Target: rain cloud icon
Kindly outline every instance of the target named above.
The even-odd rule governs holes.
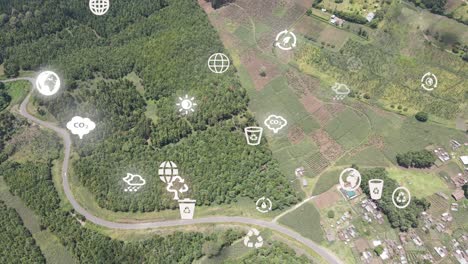
[[[139,190],[146,182],[145,179],[142,178],[142,176],[134,174],[128,173],[127,172],[127,176],[122,179],[122,180],[128,184],[128,187],[124,189],[125,192],[129,191],[131,192],[135,192]]]
[[[331,88],[335,93],[336,94],[333,99],[336,100],[343,100],[351,91],[346,84],[336,83]]]

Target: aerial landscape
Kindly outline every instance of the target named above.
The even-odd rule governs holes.
[[[0,11],[0,263],[310,263],[410,263],[468,263],[468,55],[468,2],[464,0],[34,0],[1,0]]]

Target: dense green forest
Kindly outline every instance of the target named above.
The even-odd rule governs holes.
[[[255,119],[247,110],[248,99],[236,76],[234,67],[224,74],[212,74],[206,65],[208,57],[215,52],[223,52],[223,47],[216,32],[195,0],[139,1],[119,1],[113,4],[108,14],[101,18],[91,15],[84,2],[76,0],[56,1],[51,0],[24,2],[10,0],[0,6],[0,13],[4,21],[1,25],[0,53],[6,65],[14,64],[25,70],[54,69],[64,78],[66,88],[57,98],[46,100],[36,99],[37,107],[51,113],[63,126],[75,115],[86,116],[96,122],[97,128],[82,140],[74,141],[80,158],[73,165],[73,170],[80,180],[94,195],[100,206],[116,211],[151,211],[177,207],[156,174],[160,162],[172,159],[181,169],[183,178],[189,182],[190,192],[186,196],[197,200],[198,205],[234,203],[239,197],[257,198],[265,195],[274,200],[275,209],[286,207],[298,201],[298,193],[280,171],[267,146],[248,147],[242,133],[245,126],[255,124]],[[122,179],[128,172],[142,175],[147,183],[137,194],[125,193]],[[186,94],[195,97],[198,110],[188,116],[181,116],[176,106],[177,98]],[[139,78],[137,82],[124,79],[129,73],[136,73]],[[139,83],[145,88],[136,92]],[[152,111],[147,110],[151,102]]]
[[[17,131],[16,129],[20,127],[24,122],[17,119],[9,112],[8,112],[2,111],[4,112],[0,112],[0,154],[3,150],[5,145],[5,142],[10,139],[13,134],[13,133]]]
[[[64,211],[60,206],[60,200],[52,180],[51,165],[43,162],[27,162],[22,164],[8,161],[0,164],[0,177],[4,178],[12,193],[18,196],[32,209],[40,216],[41,228],[46,228],[52,232],[59,238],[61,243],[69,249],[80,263],[190,263],[204,256],[217,256],[225,247],[230,245],[244,235],[241,231],[230,229],[224,231],[220,230],[215,233],[185,232],[178,232],[165,236],[155,236],[149,239],[133,242],[125,242],[109,238],[96,231],[82,226],[75,215],[75,211]],[[264,261],[267,257],[275,260],[286,259],[293,261],[287,263],[305,263],[302,257],[297,257],[293,251],[283,244],[273,243],[271,250],[269,245],[248,254],[245,258],[248,262]],[[25,232],[24,236],[15,233],[16,242],[31,236]],[[0,206],[0,219],[3,212]],[[36,264],[44,261],[37,261]]]
[[[0,165],[0,176],[4,177],[12,193],[22,198],[24,202],[40,216],[42,227],[48,229],[59,237],[60,241],[72,252],[80,263],[191,263],[204,255],[203,248],[206,243],[210,244],[214,241],[220,244],[219,251],[224,246],[229,245],[242,236],[241,232],[233,230],[222,231],[211,234],[204,234],[196,232],[177,232],[167,236],[156,236],[147,240],[136,242],[124,242],[108,238],[93,230],[82,227],[76,218],[72,216],[72,212],[60,209],[60,200],[53,184],[50,169],[50,164],[30,162],[23,164],[7,162]],[[22,236],[17,235],[19,241]]]
[[[3,201],[0,201],[0,263],[9,263],[13,264],[20,263],[45,263],[45,259],[31,234],[24,225],[18,213],[13,209],[6,206]]]
[[[11,100],[11,98],[7,92],[3,83],[0,83],[0,111],[1,111],[6,108]]]
[[[415,168],[428,168],[435,164],[436,159],[435,155],[430,151],[426,150],[421,150],[419,151],[410,151],[405,153],[397,154],[396,159],[398,164],[401,166],[408,168],[414,167]]]
[[[410,227],[414,228],[418,226],[418,222],[421,212],[425,211],[430,208],[430,204],[425,198],[419,199],[413,195],[411,198],[411,202],[408,207],[401,209],[394,206],[392,199],[392,193],[399,186],[397,182],[388,176],[388,172],[383,168],[375,168],[373,169],[369,169],[361,170],[362,181],[361,182],[361,187],[366,195],[370,198],[370,192],[368,182],[371,179],[380,179],[384,180],[385,187],[383,191],[381,200],[376,201],[378,206],[387,217],[390,223],[393,228],[398,228],[402,231],[408,231]]]
[[[292,264],[305,264],[314,263],[305,256],[298,257],[293,249],[284,247],[284,245],[278,243],[274,243],[269,247],[263,247],[255,251],[253,251],[242,257],[234,260],[230,260],[225,262],[227,264],[247,263],[264,264],[285,264],[283,263]]]

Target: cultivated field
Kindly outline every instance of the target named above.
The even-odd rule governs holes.
[[[320,215],[316,208],[311,202],[307,202],[292,212],[286,215],[279,219],[279,223],[287,226],[306,237],[311,239],[319,243],[323,241],[323,232],[320,226]]]
[[[450,195],[450,191],[447,185],[444,180],[437,175],[429,171],[408,170],[404,170],[399,168],[390,168],[386,170],[389,172],[389,177],[397,181],[400,185],[408,188],[413,195],[421,198],[430,196],[438,192],[447,193],[445,194]]]
[[[318,18],[304,15],[309,3],[289,0],[268,2],[240,0],[217,10],[208,12],[210,19],[217,29],[235,64],[242,84],[247,90],[250,100],[249,107],[260,123],[270,114],[280,115],[288,120],[288,125],[276,135],[265,130],[265,135],[282,171],[295,181],[294,169],[303,166],[310,185],[302,188],[309,194],[318,194],[326,191],[337,182],[337,171],[354,163],[363,166],[388,166],[395,161],[396,154],[410,150],[421,149],[430,144],[447,145],[450,138],[463,140],[463,133],[437,124],[416,122],[412,116],[417,110],[423,110],[444,118],[453,118],[464,107],[461,103],[462,91],[466,80],[460,73],[463,63],[459,58],[431,46],[425,46],[421,28],[417,29],[409,20],[416,20],[427,15],[399,5],[392,6],[389,11],[389,19],[384,24],[386,34],[382,30],[371,32],[371,41],[365,41],[346,29],[339,29]],[[272,47],[276,34],[285,29],[293,30],[298,37],[298,46],[294,52],[283,52]],[[370,99],[336,101],[332,100],[334,93],[330,88],[335,82],[344,83],[361,96],[368,93]],[[436,73],[440,80],[438,89],[429,94],[421,91],[419,82],[421,75],[428,71]],[[347,65],[348,60],[358,58],[362,61],[362,68],[357,72],[350,72]],[[393,26],[401,19],[406,19],[411,26],[397,29]],[[341,6],[350,6],[346,0]],[[444,19],[438,26],[448,23]],[[354,1],[357,6],[364,3]],[[451,122],[441,122],[450,126]],[[462,39],[465,33],[460,31]],[[264,76],[259,75],[264,70]]]

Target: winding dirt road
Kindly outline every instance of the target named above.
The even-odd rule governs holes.
[[[75,199],[70,188],[69,181],[67,174],[69,164],[71,148],[71,137],[67,130],[56,126],[55,124],[40,120],[28,113],[27,106],[32,93],[32,90],[22,102],[20,106],[20,114],[24,117],[31,121],[56,132],[64,140],[64,158],[62,166],[62,181],[64,192],[68,200],[73,207],[75,211],[86,217],[87,220],[93,223],[107,228],[133,230],[153,228],[191,225],[198,224],[235,223],[259,226],[273,230],[288,236],[296,240],[305,245],[317,253],[328,262],[334,264],[340,264],[344,263],[340,259],[327,249],[319,245],[311,240],[304,237],[298,233],[276,223],[257,219],[242,217],[228,217],[224,216],[199,218],[191,220],[172,220],[151,222],[133,223],[122,223],[109,221],[97,217],[85,210]],[[22,80],[28,81],[34,86],[34,79],[30,78],[17,78],[1,81],[4,82],[10,82]]]

